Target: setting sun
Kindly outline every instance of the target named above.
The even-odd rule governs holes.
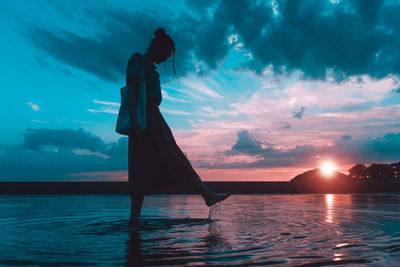
[[[322,163],[320,167],[321,170],[324,175],[325,176],[329,178],[330,177],[334,174],[334,172],[336,169],[336,167],[332,161],[326,161]]]

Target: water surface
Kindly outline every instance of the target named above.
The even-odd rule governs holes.
[[[55,265],[67,266],[160,265],[200,265],[263,266],[267,265],[288,266],[318,266],[340,264],[355,266],[394,266],[400,264],[400,194],[327,194],[291,195],[234,195],[210,210],[199,195],[152,195],[145,198],[140,226],[135,230],[128,224],[130,204],[129,195],[56,195],[0,196],[0,265],[38,266]]]

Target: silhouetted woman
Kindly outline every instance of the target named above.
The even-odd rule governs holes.
[[[128,176],[131,198],[131,211],[130,222],[136,225],[139,221],[141,209],[144,197],[147,194],[158,193],[163,187],[174,184],[188,183],[194,186],[202,196],[207,206],[211,206],[218,202],[227,198],[231,193],[218,194],[211,191],[201,180],[182,151],[177,145],[170,129],[159,110],[159,106],[162,100],[159,75],[153,62],[159,64],[167,60],[173,52],[175,59],[175,46],[173,40],[166,34],[164,29],[160,28],[155,31],[155,36],[152,40],[150,45],[146,50],[146,54],[134,53],[129,60],[127,68],[126,83],[135,88],[134,92],[137,92],[141,82],[145,82],[146,86],[146,129],[135,134],[129,136],[128,169]],[[173,65],[175,76],[176,74],[175,69]]]

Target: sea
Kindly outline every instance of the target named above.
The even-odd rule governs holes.
[[[400,266],[400,193],[383,194],[241,194],[233,195],[209,209],[200,195],[149,195],[145,197],[139,226],[129,225],[130,205],[129,195],[0,195],[0,266],[205,266],[329,266],[334,265],[357,266]]]

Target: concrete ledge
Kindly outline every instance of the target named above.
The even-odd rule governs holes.
[[[311,183],[271,182],[204,182],[214,191],[219,192],[230,191],[235,194],[295,194],[318,193],[373,193],[400,192],[400,182],[376,181],[351,181],[353,182],[335,183],[328,182],[316,184]],[[0,182],[0,194],[129,194],[129,186],[128,182]],[[193,189],[183,185],[178,186],[172,186],[159,193],[166,194],[191,194],[196,193]]]

